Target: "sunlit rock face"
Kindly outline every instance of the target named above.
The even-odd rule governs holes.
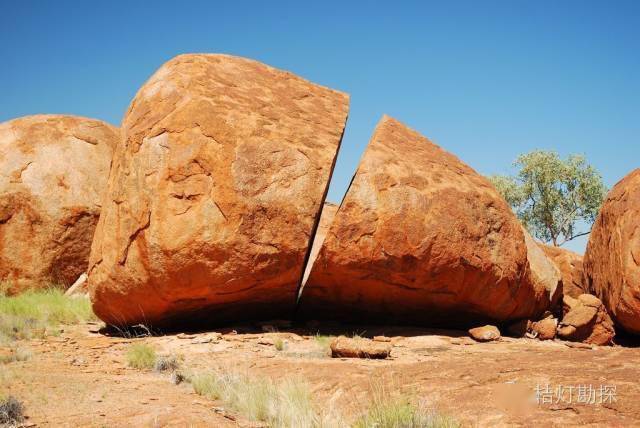
[[[307,253],[320,212],[348,114],[348,96],[252,60],[224,55],[181,55],[164,64],[138,92],[123,120],[123,144],[116,153],[108,187],[107,196],[91,253],[89,284],[94,310],[106,322],[117,325],[146,324],[171,324],[175,321],[229,321],[291,316]]]
[[[101,121],[79,117],[56,115],[38,115],[19,118],[0,124],[0,280],[12,293],[29,288],[49,287],[53,285],[64,287],[71,285],[87,268],[91,243],[100,213],[103,194],[106,188],[113,151],[120,138],[118,129]]]
[[[507,204],[488,181],[454,156],[396,120],[385,116],[378,125],[365,152],[349,189],[333,220],[301,295],[300,314],[306,318],[339,319],[362,322],[392,322],[449,326],[475,323],[481,320],[533,319],[549,307],[550,289],[560,277],[556,269],[548,263],[557,276],[554,284],[546,284],[542,275],[535,274],[530,265],[523,229]]]

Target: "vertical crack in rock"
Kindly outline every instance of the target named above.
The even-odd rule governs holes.
[[[324,208],[325,202],[332,179],[334,170],[340,150],[348,120],[348,115],[345,120],[339,142],[332,163],[327,181],[314,221],[310,235],[299,280],[297,285],[296,294],[296,300],[293,313],[293,317],[295,320],[301,296],[304,286],[305,273],[310,259],[311,252],[316,235],[318,231],[319,222]]]
[[[125,265],[128,255],[130,247],[140,234],[142,232],[150,227],[151,212],[149,210],[147,220],[144,225],[137,228],[130,236],[127,244],[123,252],[123,255],[120,261],[120,265]]]

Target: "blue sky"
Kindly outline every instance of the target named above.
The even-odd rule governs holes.
[[[0,0],[0,121],[34,113],[66,113],[95,117],[117,125],[136,90],[163,62],[182,52],[221,52],[253,58],[351,94],[350,117],[328,198],[339,202],[377,121],[384,112],[410,125],[485,174],[510,172],[510,164],[518,154],[537,148],[558,150],[561,154],[582,153],[600,170],[609,187],[640,164],[640,1],[511,1],[358,2],[218,2],[210,1],[166,2],[10,1]],[[586,240],[579,240],[568,247],[582,252]]]

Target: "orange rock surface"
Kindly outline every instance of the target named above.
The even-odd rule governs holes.
[[[113,150],[119,140],[118,129],[101,121],[79,117],[56,115],[36,115],[16,119],[0,124],[0,280],[9,285],[9,291],[13,293],[28,287],[69,286],[87,269],[91,242],[100,212],[101,200],[106,187]]]
[[[562,275],[563,289],[563,294],[576,298],[587,291],[583,284],[583,256],[572,251],[563,248],[551,246],[539,243],[539,245],[549,259],[551,259],[560,270]]]
[[[584,259],[584,272],[586,284],[590,292],[600,298],[616,323],[629,332],[640,334],[640,169],[636,169],[615,185],[608,195],[593,226]]]
[[[302,278],[303,266],[328,184],[348,113],[348,96],[252,60],[224,55],[181,55],[164,64],[138,92],[123,120],[124,143],[116,154],[108,186],[108,193],[92,249],[88,281],[95,313],[110,324],[169,324],[176,319],[191,321],[218,321],[287,316],[293,311],[298,285]]]
[[[529,262],[523,230],[510,208],[488,181],[458,159],[396,120],[385,116],[378,125],[343,202],[336,214],[301,296],[300,314],[307,318],[343,319],[365,322],[395,322],[425,324],[457,325],[489,320],[534,319],[549,307],[550,292],[542,281],[534,280]]]

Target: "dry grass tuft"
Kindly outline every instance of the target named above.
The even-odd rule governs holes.
[[[141,343],[137,343],[130,345],[126,355],[126,359],[129,366],[138,369],[150,369],[154,368],[157,359],[155,349],[148,345]]]
[[[9,397],[0,398],[0,426],[4,426],[8,427],[17,426],[24,420],[24,407],[22,403],[13,396],[7,396]]]
[[[382,382],[373,384],[372,389],[371,403],[366,413],[357,419],[353,425],[354,428],[369,428],[373,427],[380,428],[457,428],[461,426],[456,420],[440,414],[421,405],[415,404],[415,398],[410,396],[397,394],[387,390]]]
[[[331,420],[331,412],[323,412],[322,416],[314,409],[310,390],[306,382],[299,379],[286,379],[279,382],[275,382],[267,378],[254,378],[244,374],[214,372],[192,376],[191,382],[196,393],[223,402],[233,410],[252,420],[264,422],[269,426],[274,428],[295,427],[306,428],[340,426]]]

